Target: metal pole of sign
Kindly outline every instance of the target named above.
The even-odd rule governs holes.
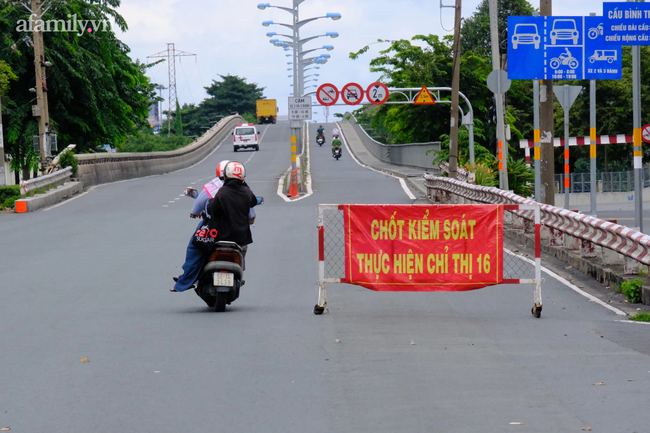
[[[540,107],[539,86],[539,80],[533,80],[534,106],[534,159],[535,181],[535,200],[539,203],[541,203],[541,179],[540,140],[540,130],[539,111]]]
[[[474,118],[470,119],[470,124],[468,125],[469,133],[469,152],[470,162],[471,166],[475,166],[475,155],[474,144],[473,123],[473,119]]]
[[[634,162],[635,184],[635,225],[641,233],[643,231],[643,210],[643,177],[642,158],[641,135],[641,99],[640,76],[640,46],[636,45],[632,47],[633,79],[633,120]]]
[[[597,178],[596,155],[596,80],[592,79],[590,82],[590,185],[590,212],[592,216],[596,216],[597,212]]]
[[[500,189],[508,190],[507,163],[507,144],[504,139],[504,113],[502,101],[503,99],[500,90],[500,80],[498,80],[497,85],[499,92],[495,95],[496,99],[497,129],[497,153],[499,161],[499,177]],[[492,62],[493,70],[500,69],[500,59],[498,39],[497,0],[489,0],[490,23],[492,54]]]
[[[597,214],[597,187],[596,142],[596,80],[591,78],[590,83],[590,211],[591,215],[595,217]],[[592,17],[596,16],[596,13],[589,13]]]
[[[569,159],[569,108],[571,104],[570,99],[570,93],[568,85],[564,85],[564,134],[565,138],[564,143],[564,151],[565,173],[564,184],[565,182],[565,209],[569,210],[570,188]]]

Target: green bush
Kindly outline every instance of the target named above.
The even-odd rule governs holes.
[[[72,175],[74,176],[77,172],[78,166],[78,162],[74,155],[74,154],[71,150],[67,150],[59,156],[59,164],[61,168],[65,168],[69,166],[72,167]]]
[[[475,172],[475,181],[476,185],[491,187],[500,185],[497,178],[498,172],[492,169],[487,163],[483,162],[478,162],[475,166],[471,166],[468,162],[465,166],[465,169],[471,172]]]
[[[13,185],[9,186],[0,186],[0,209],[11,208],[15,207],[15,201],[20,198],[20,187],[17,185]]]
[[[183,136],[165,136],[142,133],[138,131],[135,135],[131,136],[122,144],[118,144],[117,148],[119,152],[144,152],[167,151],[171,151],[182,147],[192,142],[191,138]]]
[[[636,278],[638,279],[627,281],[622,283],[621,287],[623,293],[629,302],[634,303],[641,303],[641,287],[643,284],[643,280],[640,278]]]
[[[650,322],[650,313],[645,312],[641,312],[634,316],[629,317],[629,319],[633,321],[646,322]]]

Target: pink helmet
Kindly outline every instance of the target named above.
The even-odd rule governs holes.
[[[224,177],[224,173],[226,165],[231,161],[228,160],[223,160],[217,165],[216,170],[216,174],[218,178],[223,179]]]

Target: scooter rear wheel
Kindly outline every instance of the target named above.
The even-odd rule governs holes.
[[[227,302],[228,302],[228,293],[224,292],[218,292],[216,298],[215,305],[214,303],[214,308],[215,312],[221,312],[225,311]]]

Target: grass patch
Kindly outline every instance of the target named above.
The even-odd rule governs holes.
[[[650,313],[645,312],[641,312],[634,316],[629,317],[629,319],[633,321],[644,322],[650,322]]]
[[[0,209],[10,209],[14,208],[16,200],[20,198],[20,187],[17,185],[13,185],[9,186],[4,186],[0,187]]]

